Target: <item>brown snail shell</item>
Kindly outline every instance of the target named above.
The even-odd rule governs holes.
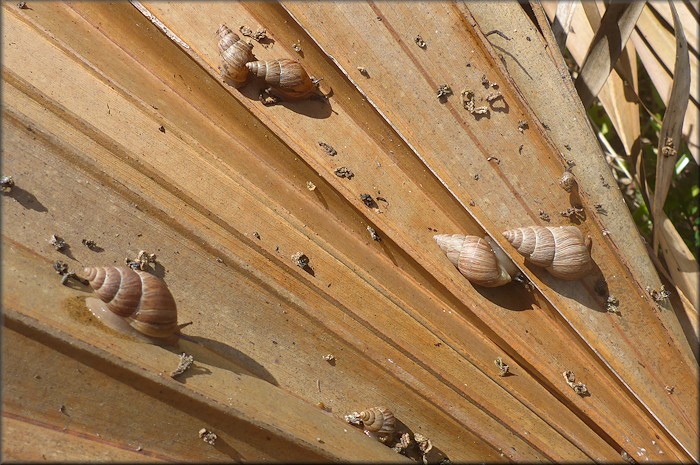
[[[316,87],[311,79],[299,62],[289,59],[279,59],[268,61],[254,61],[250,62],[245,65],[250,72],[257,77],[262,78],[271,86],[270,93],[287,100],[297,100],[305,98],[312,94]]]
[[[380,406],[381,407],[373,407],[360,412],[354,412],[345,416],[345,420],[350,423],[362,427],[364,431],[368,436],[373,437],[383,442],[392,437],[396,431],[396,420],[394,415],[388,408]]]
[[[84,271],[89,282],[99,299],[87,298],[86,302],[91,312],[102,322],[109,327],[143,341],[170,344],[176,343],[180,335],[177,319],[176,303],[165,282],[161,279],[147,272],[124,267],[106,266],[108,267],[86,267]]]
[[[489,237],[482,238],[477,236],[454,234],[442,234],[433,236],[438,245],[446,254],[448,258],[470,282],[486,287],[496,287],[504,285],[511,281],[511,277],[519,272],[510,259],[495,242]]]
[[[583,235],[579,229],[574,226],[546,227],[533,226],[504,231],[503,235],[516,249],[522,255],[530,262],[538,266],[546,268],[553,276],[566,280],[574,280],[580,278],[588,273],[592,266],[592,259],[590,253],[590,238],[584,239]]]
[[[222,77],[231,81],[237,88],[244,84],[248,76],[248,69],[245,64],[253,60],[252,51],[253,45],[242,41],[239,36],[230,29],[226,25],[222,24],[217,30],[217,34],[220,38],[218,43],[218,47],[222,61],[221,67]]]

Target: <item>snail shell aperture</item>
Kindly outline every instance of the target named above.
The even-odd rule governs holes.
[[[252,51],[253,45],[242,41],[239,36],[233,32],[226,25],[222,24],[217,31],[219,38],[218,47],[222,61],[221,67],[222,77],[231,81],[237,88],[245,83],[248,75],[248,69],[245,64],[253,60]]]
[[[486,287],[496,287],[504,285],[511,281],[511,277],[516,276],[519,271],[502,249],[489,237],[482,238],[477,236],[454,234],[442,234],[433,236],[438,245],[446,254],[448,258],[470,282]]]
[[[503,235],[516,249],[522,255],[530,262],[538,266],[546,268],[553,276],[566,280],[574,280],[580,278],[588,273],[592,266],[592,259],[590,253],[590,238],[584,239],[583,235],[579,229],[574,226],[546,227],[533,226],[504,231]]]
[[[287,100],[297,100],[305,98],[314,92],[315,88],[314,83],[298,61],[287,59],[280,59],[268,61],[254,61],[250,62],[245,65],[251,73],[260,78],[264,78],[265,82],[271,86],[270,93]]]
[[[86,302],[91,312],[103,323],[111,328],[145,342],[175,344],[180,336],[179,327],[177,323],[177,312],[175,300],[163,280],[147,272],[124,267],[87,267],[84,271],[89,282],[99,299],[87,298]]]

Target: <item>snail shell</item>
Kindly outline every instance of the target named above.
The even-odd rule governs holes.
[[[470,282],[486,287],[496,287],[504,285],[511,281],[511,277],[518,274],[518,270],[502,249],[489,237],[482,238],[477,236],[453,234],[444,234],[433,236],[439,246],[446,254],[448,258]]]
[[[176,343],[180,335],[177,323],[177,312],[175,300],[163,280],[147,272],[124,267],[88,267],[83,270],[91,286],[100,300],[93,298],[85,299],[90,311],[102,322],[111,328],[128,334],[142,341],[171,344]]]
[[[294,60],[286,59],[279,59],[268,61],[254,61],[250,62],[245,65],[249,71],[257,77],[262,78],[271,86],[270,93],[288,100],[296,100],[306,98],[315,91],[315,85],[300,63]]]
[[[218,47],[222,61],[221,67],[222,77],[229,80],[234,83],[235,87],[239,87],[246,81],[248,74],[248,69],[245,64],[253,60],[252,51],[253,45],[240,40],[240,37],[224,24],[222,24],[217,31],[219,38]]]
[[[354,412],[345,416],[345,420],[350,423],[358,426],[362,426],[365,433],[369,436],[384,442],[392,437],[396,431],[396,420],[394,415],[387,407],[373,407],[361,412]]]
[[[579,229],[573,226],[548,227],[532,226],[505,231],[503,234],[510,243],[529,261],[534,264],[545,268],[555,277],[566,280],[574,280],[586,275],[592,266],[592,259],[590,253],[590,238],[584,239],[583,235]]]

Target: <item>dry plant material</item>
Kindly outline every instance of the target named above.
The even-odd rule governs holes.
[[[368,194],[361,194],[360,197],[361,201],[367,206],[371,208],[376,208],[378,207],[376,203],[372,197]]]
[[[673,394],[675,390],[675,386],[665,386],[665,389],[668,394]]]
[[[306,186],[309,191],[313,191],[316,189],[316,185],[312,182],[311,181],[307,181],[306,184]]]
[[[327,155],[332,156],[333,156],[337,155],[337,151],[330,145],[324,142],[318,141],[318,145],[323,148]]]
[[[576,185],[576,181],[574,176],[571,172],[567,170],[563,174],[559,180],[559,186],[567,192],[571,192]]]
[[[427,45],[427,44],[421,36],[422,35],[417,35],[414,40],[415,43],[422,49],[426,49]]]
[[[135,260],[128,257],[125,258],[125,262],[128,267],[134,270],[147,270],[151,264],[156,264],[156,255],[148,253],[144,250],[140,250]]]
[[[497,91],[498,92],[490,92],[487,96],[485,100],[490,103],[492,103],[496,101],[504,98],[502,94],[501,93]]]
[[[90,249],[93,250],[98,247],[97,246],[95,241],[86,239],[82,239],[81,243]]]
[[[423,463],[424,465],[428,465],[428,461],[426,457],[428,453],[432,450],[433,446],[431,440],[419,433],[414,433],[414,439],[417,444],[421,454]]]
[[[364,67],[362,66],[358,66],[357,69],[360,73],[362,75],[368,78],[370,77],[368,70]]]
[[[301,46],[300,40],[297,40],[292,46],[293,50],[296,52],[301,54],[303,51],[302,47]]]
[[[475,92],[469,89],[464,89],[461,93],[462,100],[464,108],[471,113],[473,113],[475,109]]]
[[[332,354],[328,354],[324,356],[323,355],[323,359],[328,362],[332,364],[336,359],[334,355]]]
[[[29,9],[26,2],[22,1],[22,2],[17,3],[17,7],[20,9]]]
[[[301,252],[297,252],[291,256],[292,261],[299,267],[302,268],[306,268],[309,264],[309,259],[305,254]]]
[[[621,313],[619,309],[619,306],[620,302],[615,296],[611,295],[606,298],[605,308],[607,312],[612,313],[619,315],[621,315]]]
[[[500,159],[494,156],[489,156],[487,159],[487,161],[494,161],[497,163],[495,164],[500,164]]]
[[[442,102],[446,101],[447,96],[452,95],[452,91],[448,84],[443,84],[438,87],[438,88],[436,92],[437,98]]]
[[[249,28],[245,26],[239,26],[239,30],[243,36],[252,38],[258,42],[268,39],[267,32],[265,28],[259,28],[255,31],[253,31]]]
[[[66,244],[64,240],[58,236],[54,234],[53,234],[49,240],[49,243],[58,251],[59,251],[63,250],[66,246]]]
[[[594,207],[595,208],[597,213],[604,215],[607,215],[607,211],[603,206],[602,204],[595,204]]]
[[[68,265],[65,263],[61,261],[56,261],[53,266],[54,270],[60,275],[64,275],[69,272],[68,271]]]
[[[345,167],[338,167],[334,172],[335,175],[342,178],[352,179],[353,176],[354,178],[354,174],[349,168]]]
[[[369,232],[372,239],[372,240],[377,241],[381,241],[381,237],[378,234],[375,229],[370,226],[367,226],[367,231]]]
[[[580,382],[575,382],[575,375],[573,371],[564,371],[563,375],[568,385],[573,389],[575,393],[583,397],[585,396],[589,396],[590,394],[585,384]]]
[[[0,179],[0,187],[2,190],[2,192],[10,192],[11,190],[15,185],[15,184],[11,176],[2,176]]]
[[[505,364],[500,356],[495,359],[494,363],[497,367],[499,370],[499,376],[504,377],[509,373],[509,365]]]
[[[218,436],[214,433],[210,431],[205,428],[203,428],[199,430],[198,434],[201,439],[205,442],[213,446],[218,438]]]
[[[190,368],[194,361],[194,357],[183,352],[179,357],[180,357],[178,365],[176,369],[170,373],[170,377],[174,378],[180,375]]]
[[[409,433],[403,433],[398,440],[394,446],[392,446],[392,450],[398,453],[402,453],[410,446],[412,441]]]
[[[518,130],[522,133],[524,133],[524,129],[525,130],[529,128],[529,126],[527,122],[523,120],[519,120],[518,123]]]
[[[540,209],[539,212],[539,217],[544,221],[548,222],[551,220],[550,215],[543,210]]]

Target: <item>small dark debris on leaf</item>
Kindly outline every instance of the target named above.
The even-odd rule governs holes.
[[[569,151],[571,151],[571,146],[569,144],[565,144],[564,147]]]
[[[575,382],[575,375],[573,371],[564,371],[563,375],[568,385],[573,389],[575,393],[583,397],[585,396],[589,396],[590,394],[585,384],[580,382]]]
[[[573,217],[578,217],[576,218],[582,217],[582,212],[583,214],[584,209],[579,207],[574,206],[565,210],[560,212],[560,215],[571,219]]]
[[[69,282],[68,281],[72,279],[79,282],[84,285],[88,285],[89,281],[86,279],[79,277],[76,273],[72,272],[68,272],[64,274],[63,275],[61,281],[61,285],[65,285]]]
[[[201,439],[205,442],[213,446],[215,443],[218,437],[216,434],[204,428],[203,428],[199,430],[198,434]]]
[[[509,366],[503,362],[502,357],[501,358],[500,356],[495,359],[494,363],[497,367],[499,370],[499,376],[503,377],[507,375],[509,372]]]
[[[657,291],[648,286],[645,289],[655,302],[659,303],[667,299],[672,293],[666,290],[664,285],[661,285],[660,291]]]
[[[377,206],[376,202],[374,200],[369,194],[362,194],[361,193],[360,198],[365,205],[371,208],[376,208]]]
[[[252,234],[256,239],[260,240],[261,238],[260,234],[256,231],[255,230]]]
[[[603,206],[602,204],[595,204],[594,206],[597,212],[603,215],[607,215],[607,211]]]
[[[358,66],[357,69],[360,73],[362,75],[368,78],[370,77],[368,70],[364,67],[362,66]]]
[[[486,76],[487,75],[483,74],[481,79],[481,83],[484,87],[485,88],[489,88],[490,84],[490,82]]]
[[[529,126],[527,122],[523,120],[519,120],[518,123],[518,130],[522,133],[524,133],[524,130],[529,128]]]
[[[330,353],[324,356],[323,355],[323,359],[333,365],[336,359],[334,355]]]
[[[335,175],[342,178],[353,179],[351,178],[355,175],[354,174],[349,168],[345,167],[338,167],[334,172]]]
[[[218,257],[217,256],[216,261],[219,263],[224,263],[224,260]]]
[[[332,156],[333,156],[337,155],[337,151],[330,145],[324,142],[318,141],[318,145],[323,148],[327,155]]]
[[[301,53],[303,51],[301,45],[300,40],[297,40],[292,46],[293,50],[297,52],[297,53]]]
[[[163,133],[167,132],[166,131],[163,125],[162,124],[159,128],[159,131]]]
[[[665,386],[665,389],[668,394],[673,394],[675,390],[675,386]]]
[[[664,157],[675,157],[677,154],[677,152],[673,145],[673,140],[671,137],[667,137],[662,147],[661,152]]]
[[[478,181],[480,179],[480,175],[478,173],[474,175],[473,178],[474,180]]]
[[[26,9],[30,8],[28,7],[26,2],[22,1],[22,2],[17,3],[17,7],[20,9]]]
[[[65,263],[61,261],[56,261],[53,266],[54,270],[60,275],[64,275],[69,272],[68,271],[68,264]]]
[[[301,252],[298,252],[291,256],[292,261],[299,267],[302,268],[306,268],[309,264],[309,259],[306,255]]]
[[[259,95],[259,100],[266,106],[272,106],[278,103],[279,99],[275,96],[271,94],[270,95],[269,89],[264,89]]]
[[[82,239],[82,244],[92,250],[96,248],[97,247],[96,242],[92,240]]]
[[[540,209],[539,212],[539,217],[544,221],[548,222],[551,220],[550,215],[543,210]]]
[[[446,101],[447,97],[453,93],[450,87],[446,84],[441,84],[438,88],[436,92],[437,98],[442,102]]]
[[[497,164],[500,164],[500,159],[494,156],[489,156],[487,159],[487,161],[490,161],[495,160]]]
[[[509,41],[511,40],[511,39],[498,29],[496,29],[491,31],[490,31],[485,34],[485,37],[487,37],[490,35],[494,34],[494,33],[500,36]]]
[[[524,146],[522,143],[519,147],[519,154],[521,155],[523,151],[524,147]]]
[[[620,302],[619,301],[615,296],[611,295],[606,298],[605,308],[607,312],[612,313],[619,315],[621,314],[619,307]]]
[[[427,45],[423,38],[422,39],[421,35],[417,35],[414,40],[415,43],[422,49],[426,49]]]
[[[245,26],[239,26],[239,30],[243,36],[252,38],[258,42],[268,39],[267,32],[265,28],[259,28],[255,31],[253,31],[249,28]]]
[[[194,361],[194,357],[183,352],[179,357],[180,357],[178,365],[175,370],[170,373],[170,377],[174,378],[178,376],[183,373],[190,368]]]
[[[10,192],[13,187],[15,186],[15,183],[11,176],[2,176],[0,179],[0,186],[2,190],[2,192]]]
[[[559,180],[559,185],[567,192],[571,192],[576,184],[576,180],[573,174],[567,169],[563,174]]]
[[[600,175],[599,177],[604,188],[610,188],[610,184],[606,181],[603,175]]]
[[[54,234],[50,238],[49,242],[55,249],[59,251],[65,248],[66,244],[64,240],[58,236]]]
[[[475,206],[476,204],[474,200],[470,200],[469,203],[470,206]]]
[[[370,226],[367,226],[367,230],[370,234],[372,239],[375,241],[381,241],[381,237],[377,234],[376,230]]]

